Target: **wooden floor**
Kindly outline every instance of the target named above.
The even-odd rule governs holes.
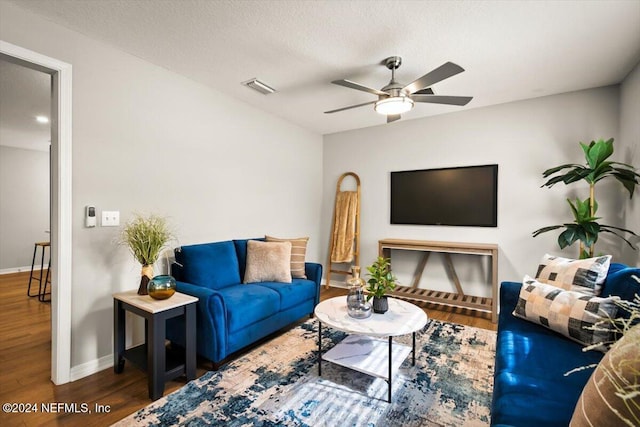
[[[127,364],[123,373],[116,375],[111,368],[77,381],[56,387],[50,380],[51,356],[50,304],[38,302],[36,298],[27,298],[26,293],[29,273],[0,275],[0,401],[3,405],[9,403],[36,405],[38,413],[12,413],[0,412],[0,426],[107,426],[149,404],[146,374]],[[490,322],[490,314],[475,313],[466,309],[440,307],[426,303],[418,303],[427,313],[430,318],[493,330],[496,326]],[[42,413],[41,405],[54,403],[77,404],[77,413],[62,410],[58,413]],[[346,294],[346,289],[332,288],[326,290],[322,287],[321,300]],[[165,388],[165,395],[183,386],[187,380],[176,380],[168,383]],[[212,366],[204,361],[199,361],[197,376],[204,374]],[[97,413],[94,405],[100,405],[109,412]],[[92,413],[81,413],[84,409],[83,404],[87,404]]]

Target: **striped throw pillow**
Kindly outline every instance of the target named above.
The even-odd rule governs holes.
[[[615,318],[619,307],[614,303],[619,300],[617,296],[604,298],[586,295],[580,292],[566,291],[555,286],[541,283],[525,275],[518,300],[513,315],[543,326],[582,344],[588,345],[611,342],[615,339],[611,323],[600,325],[597,330],[585,329],[607,318]],[[597,348],[606,352],[604,345]]]
[[[607,276],[610,263],[612,257],[609,255],[592,258],[577,260],[553,256],[546,253],[540,263],[536,275],[536,279],[541,282],[559,287],[566,290],[581,292],[584,294],[598,296],[601,292],[603,284]]]
[[[292,243],[291,252],[291,276],[294,278],[301,278],[306,279],[305,268],[305,261],[307,245],[309,237],[304,237],[288,239],[278,238],[272,236],[266,235],[264,239],[268,242],[283,242],[287,241]]]

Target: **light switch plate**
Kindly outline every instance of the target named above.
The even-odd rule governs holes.
[[[120,225],[120,212],[118,211],[102,211],[102,220],[101,224],[103,227],[118,226]]]

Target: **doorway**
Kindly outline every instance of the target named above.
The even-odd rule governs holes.
[[[71,361],[71,299],[72,292],[71,271],[72,259],[71,202],[72,192],[71,182],[72,160],[71,156],[72,130],[72,69],[71,65],[46,56],[0,40],[0,59],[51,75],[51,159],[50,163],[51,191],[50,197],[51,227],[50,231],[51,251],[51,288],[52,292],[51,299],[51,380],[56,384],[63,384],[70,381]]]

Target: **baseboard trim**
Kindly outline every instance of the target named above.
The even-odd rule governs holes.
[[[70,381],[75,381],[112,367],[113,365],[113,354],[109,354],[111,355],[104,356],[98,359],[93,360],[71,368],[70,373]]]
[[[335,280],[330,282],[329,287],[339,288],[348,289],[348,285],[346,282],[342,281],[335,281]],[[326,281],[324,278],[321,283],[322,286],[326,286]]]
[[[2,269],[0,269],[0,275],[16,273],[25,272],[30,272],[31,270],[31,266],[25,266],[21,267],[17,267]],[[39,266],[34,266],[34,271],[40,271],[40,266],[38,265]]]

